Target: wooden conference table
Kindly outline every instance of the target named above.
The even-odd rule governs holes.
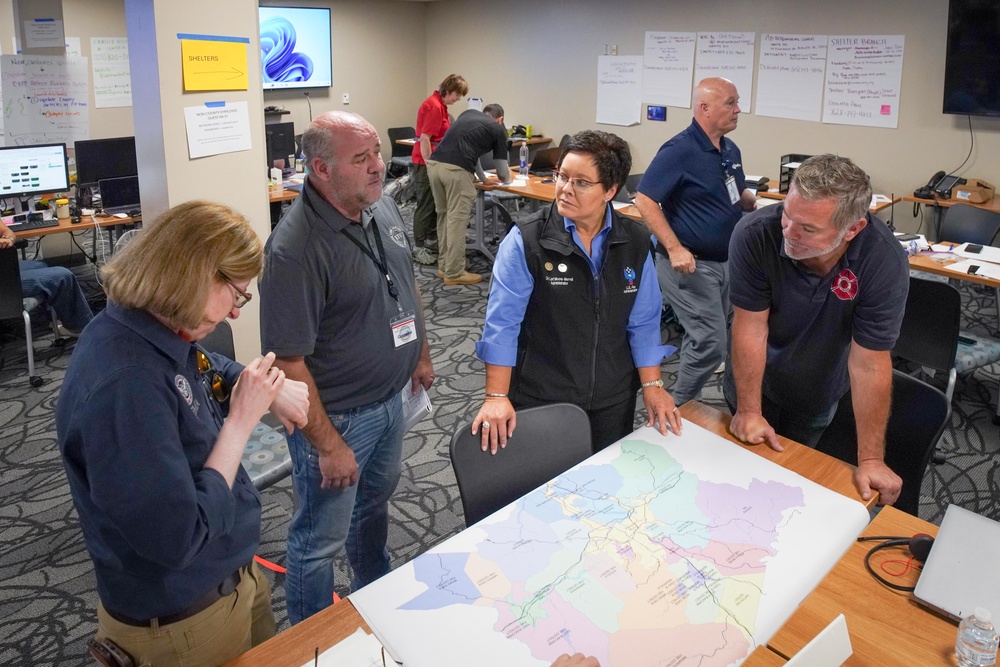
[[[371,631],[349,599],[345,599],[271,639],[228,664],[234,667],[262,667],[285,666],[298,667],[313,659],[316,647],[323,652],[361,627],[367,632]],[[727,432],[731,417],[711,407],[692,401],[679,408],[682,417],[730,441],[834,491],[863,503],[853,483],[854,466],[784,438],[779,438],[785,448],[785,452],[777,452],[766,446],[749,446],[739,443]],[[754,663],[749,660],[744,663],[747,667],[763,667],[780,664],[770,656],[761,654]],[[866,504],[870,509],[877,501],[877,493]]]
[[[980,284],[988,287],[1000,289],[1000,280],[982,275],[971,274],[949,270],[945,267],[966,259],[957,255],[946,253],[937,253],[930,251],[924,251],[908,257],[909,267],[913,269],[946,277],[950,279],[956,279]],[[961,244],[955,243],[956,247]]]
[[[113,227],[122,225],[142,222],[141,216],[134,218],[129,217],[119,218],[113,216],[105,217],[83,216],[79,223],[72,223],[70,218],[60,218],[58,226],[28,229],[19,232],[19,225],[10,227],[17,239],[40,237],[54,234],[81,231],[91,229],[96,233],[96,229]]]

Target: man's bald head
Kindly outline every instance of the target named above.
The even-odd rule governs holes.
[[[717,145],[720,138],[737,127],[740,110],[739,105],[739,95],[735,86],[731,81],[718,77],[712,77],[701,80],[696,87],[693,96],[693,115],[695,120],[712,141]]]

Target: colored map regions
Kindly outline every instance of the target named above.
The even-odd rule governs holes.
[[[755,646],[753,636],[768,560],[775,555],[782,522],[804,502],[801,489],[779,482],[753,480],[744,488],[731,484],[706,481],[687,471],[661,446],[641,440],[624,440],[619,455],[609,464],[580,466],[518,501],[505,519],[478,525],[486,533],[473,552],[428,553],[413,563],[414,575],[428,589],[400,606],[400,610],[432,610],[460,604],[491,608],[499,614],[493,630],[528,647],[532,656],[547,663],[565,652],[595,655],[603,666],[726,665],[740,662]]]

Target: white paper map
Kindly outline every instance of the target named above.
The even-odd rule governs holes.
[[[861,504],[811,482],[686,421],[682,437],[665,437],[646,427],[349,597],[385,645],[407,667],[473,664],[478,666],[549,665],[559,654],[580,652],[596,656],[603,667],[701,666],[736,665],[771,636],[846,550],[868,522],[868,512]]]

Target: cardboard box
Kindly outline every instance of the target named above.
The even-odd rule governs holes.
[[[957,201],[980,204],[988,202],[993,198],[995,191],[994,186],[984,181],[977,179],[968,179],[967,185],[953,187],[952,200]]]

